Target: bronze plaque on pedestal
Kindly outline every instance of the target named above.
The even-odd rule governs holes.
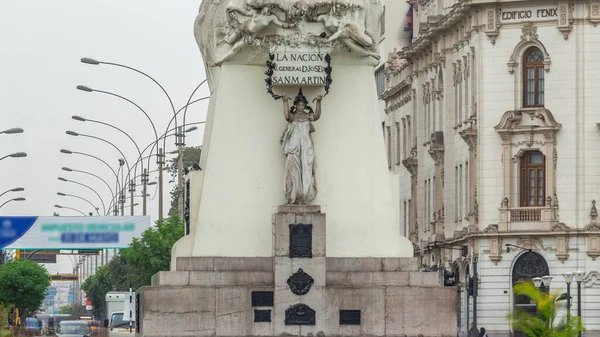
[[[306,305],[304,304],[297,304],[292,306],[286,310],[285,315],[285,325],[315,325],[316,323],[315,311]]]
[[[312,224],[290,224],[290,241],[289,254],[290,258],[312,258]]]

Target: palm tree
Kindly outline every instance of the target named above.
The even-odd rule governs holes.
[[[529,297],[535,302],[537,310],[537,314],[532,314],[522,310],[516,310],[509,313],[507,318],[512,324],[514,330],[523,332],[529,337],[575,337],[584,329],[581,318],[577,316],[572,317],[568,309],[566,315],[556,323],[557,319],[557,300],[559,296],[554,294],[548,294],[536,288],[533,284],[528,282],[514,285],[514,293],[517,295],[524,295]]]

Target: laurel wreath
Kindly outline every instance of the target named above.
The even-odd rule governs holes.
[[[276,100],[280,99],[284,96],[273,93],[272,84],[272,77],[277,64],[274,61],[275,55],[271,53],[269,55],[269,60],[266,61],[267,69],[264,74],[268,76],[265,80],[267,92]],[[329,92],[332,81],[333,82],[331,74],[332,73],[331,60],[331,56],[328,54],[325,55],[326,66],[323,71],[326,73],[325,84],[325,88],[324,86],[325,93],[323,97],[327,95]]]

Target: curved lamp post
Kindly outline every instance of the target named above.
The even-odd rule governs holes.
[[[83,122],[87,121],[93,123],[104,125],[114,129],[120,132],[129,138],[136,148],[138,153],[140,159],[142,157],[142,153],[138,145],[132,137],[126,132],[120,128],[112,124],[96,120],[90,119],[85,118],[80,116],[74,115],[72,119]],[[138,162],[141,164],[141,172],[144,172],[144,168],[143,161],[137,162],[133,165],[134,172],[134,176],[137,169]],[[131,198],[131,208],[130,206],[131,215],[133,215],[133,198]],[[148,181],[142,177],[142,182]],[[131,187],[135,190],[135,184]],[[144,215],[146,215],[145,212],[146,207],[144,207]],[[145,185],[143,185],[143,189],[145,189]]]
[[[87,57],[81,59],[82,63],[93,65],[110,65],[124,68],[138,73],[146,77],[155,83],[163,92],[169,101],[173,114],[175,125],[175,129],[178,130],[182,137],[176,139],[175,145],[182,147],[183,143],[184,131],[178,127],[176,115],[177,115],[172,99],[162,85],[152,77],[146,73],[133,67],[118,63],[99,61],[95,59]],[[183,179],[182,174],[183,170],[182,165],[182,148],[179,153],[178,172],[178,181],[179,203],[179,212],[183,217],[183,208],[182,210],[183,201],[181,196],[183,188]],[[192,94],[188,100],[188,104],[185,105],[186,111],[190,103],[191,98],[201,85],[207,81],[205,80],[198,85],[198,86],[192,93]],[[162,199],[163,191],[163,187],[161,183],[159,186],[159,194]],[[159,207],[159,219],[162,219],[162,203]],[[157,159],[159,163],[163,160],[158,153],[160,149],[157,150]],[[160,179],[162,182],[162,173],[160,173]],[[168,129],[171,124],[166,128]]]
[[[99,212],[99,208],[95,206],[92,202],[87,199],[84,198],[76,195],[68,194],[60,192],[57,192],[57,195],[65,197],[71,197],[79,199],[84,201],[91,205],[98,215],[100,215]]]
[[[0,209],[1,208],[5,205],[11,202],[16,201],[24,201],[27,199],[23,197],[18,197],[16,198],[10,199],[5,202],[4,203],[0,205]]]
[[[55,208],[63,209],[67,209],[70,210],[75,211],[83,215],[84,216],[88,216],[85,213],[77,209],[65,206],[58,205],[54,205]]]
[[[75,132],[73,131],[66,131],[67,135],[79,137],[78,136],[99,140],[106,143],[110,145],[118,151],[121,155],[127,166],[128,170],[130,170],[130,167],[125,155],[123,153],[116,145],[111,142],[99,137],[94,136]]]
[[[106,185],[110,192],[112,198],[114,198],[114,193],[112,189],[108,183],[104,179],[97,175],[90,172],[79,170],[73,169],[66,167],[62,167],[62,170],[68,172],[76,172],[89,175],[94,177],[100,180]]]
[[[76,154],[86,156],[97,160],[101,162],[110,169],[114,176],[115,176],[116,182],[116,187],[115,192],[119,193],[118,192],[120,188],[119,181],[119,177],[117,172],[104,160],[96,156],[89,154],[81,152],[73,151],[65,149],[61,149],[60,152],[64,154]],[[115,198],[113,193],[113,199]],[[110,209],[110,204],[109,207]]]
[[[16,158],[27,157],[27,154],[24,152],[17,152],[1,157],[0,156],[0,160],[2,160],[9,157]]]
[[[17,187],[15,188],[14,188],[7,190],[1,194],[0,193],[0,197],[1,197],[6,194],[10,192],[19,192],[24,191],[24,188],[22,187]]]
[[[3,130],[5,131],[0,131],[0,134],[15,134],[22,133],[25,131],[21,128],[10,128],[12,129]]]
[[[105,215],[106,211],[106,208],[104,202],[102,198],[94,189],[87,185],[76,181],[70,180],[67,179],[62,177],[58,177],[58,180],[66,182],[71,182],[71,183],[79,185],[85,187],[95,193],[101,202],[101,203],[103,207],[103,212]]]

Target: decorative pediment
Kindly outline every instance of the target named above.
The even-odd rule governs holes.
[[[565,232],[571,230],[571,228],[565,224],[560,222],[558,222],[553,225],[550,230],[552,232]]]
[[[545,71],[549,73],[551,62],[550,57],[544,45],[539,41],[537,31],[537,27],[533,26],[532,22],[528,22],[523,25],[522,32],[521,41],[515,46],[507,64],[509,73],[513,74],[518,65],[522,57],[523,52],[530,47],[534,46],[540,49],[545,57],[543,62]]]
[[[596,223],[598,222],[594,222],[589,224],[584,228],[584,230],[589,231],[600,231],[600,224]]]
[[[549,129],[558,131],[562,125],[555,120],[550,110],[543,108],[538,109],[523,109],[506,111],[503,115],[499,124],[495,128],[498,132],[505,131],[513,131],[528,130],[535,128],[540,130],[547,130]],[[530,117],[530,122],[524,122],[524,117]]]
[[[498,233],[498,225],[496,224],[490,224],[492,225],[488,225],[483,231],[485,233]]]

